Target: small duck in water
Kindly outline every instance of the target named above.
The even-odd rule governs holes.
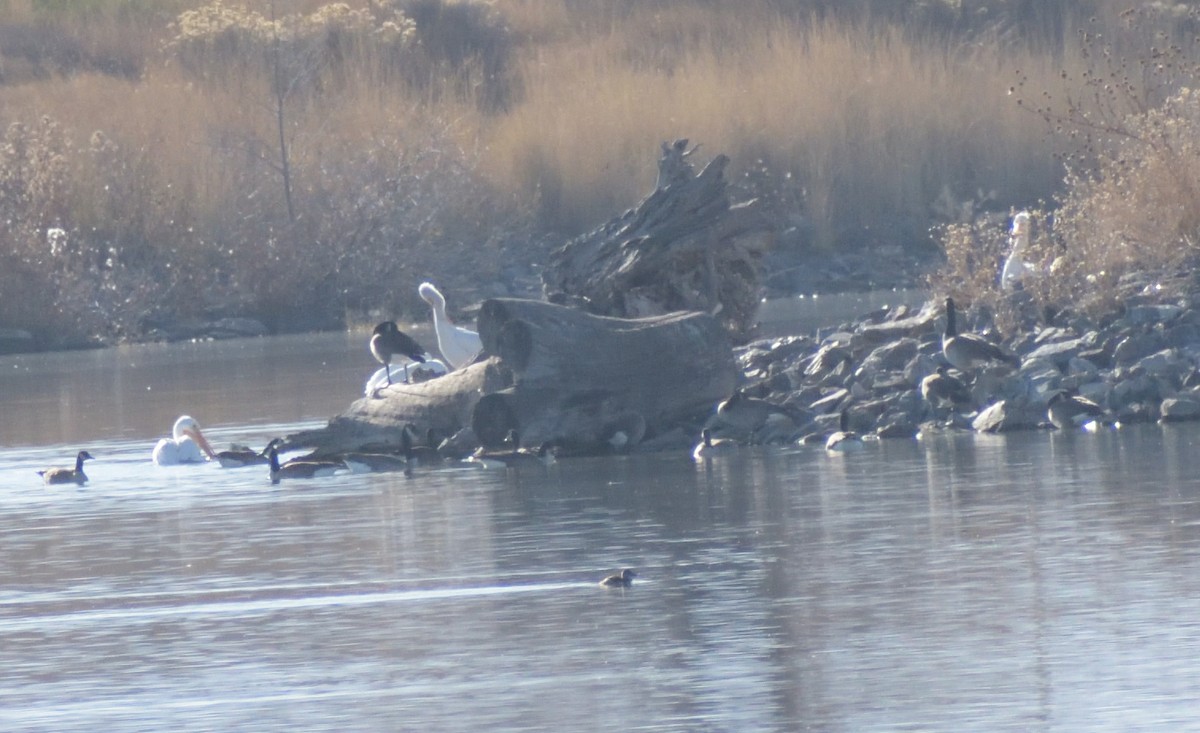
[[[632,580],[638,575],[635,571],[626,567],[617,573],[608,576],[599,582],[600,586],[612,588],[627,588],[632,586]]]
[[[83,469],[84,461],[93,459],[92,455],[84,449],[77,454],[74,468],[51,468],[37,472],[46,485],[67,484],[73,483],[81,486],[87,482],[88,478]]]

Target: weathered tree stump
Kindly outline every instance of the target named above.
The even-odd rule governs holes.
[[[728,337],[718,322],[703,312],[676,313],[639,319],[609,318],[543,302],[517,299],[493,299],[484,302],[477,321],[486,359],[468,367],[420,384],[397,384],[356,402],[324,428],[288,436],[285,447],[314,447],[321,453],[334,453],[366,447],[399,447],[404,424],[412,423],[420,435],[432,428],[446,435],[470,425],[484,446],[499,446],[513,429],[526,447],[552,442],[579,453],[607,451],[617,432],[633,443],[702,416],[735,388],[737,369]]]
[[[545,292],[552,302],[581,302],[591,313],[627,318],[641,317],[691,309],[714,314],[736,339],[746,337],[753,326],[760,295],[761,260],[770,241],[768,221],[757,199],[733,204],[723,173],[729,158],[719,154],[697,175],[687,159],[696,149],[687,149],[688,140],[678,140],[671,145],[663,144],[656,189],[636,207],[598,229],[573,240],[552,253],[542,279]]]

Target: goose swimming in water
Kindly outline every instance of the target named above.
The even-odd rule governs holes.
[[[280,465],[274,440],[266,449],[270,469],[270,477],[273,484],[277,484],[283,479],[313,478],[330,476],[341,470],[345,470],[346,466],[342,461],[322,460],[294,460]]]
[[[431,282],[420,283],[418,290],[420,297],[428,303],[431,307],[439,351],[451,369],[459,369],[473,362],[475,358],[482,350],[482,343],[478,333],[455,325],[447,314],[445,297]]]
[[[185,415],[178,418],[173,426],[171,438],[160,439],[153,450],[152,456],[154,463],[160,466],[203,463],[210,458],[215,458],[215,454],[207,440],[202,433],[199,425],[192,417]]]
[[[863,441],[857,433],[849,429],[849,411],[845,407],[841,413],[839,421],[839,431],[833,433],[827,439],[825,445],[827,451],[838,453],[856,450],[863,447]]]
[[[390,387],[392,383],[390,376],[390,363],[393,356],[402,355],[414,362],[425,363],[424,349],[410,336],[400,330],[394,321],[386,321],[376,325],[369,343],[370,350],[375,359],[384,365],[387,383]],[[405,383],[409,383],[408,368],[408,363],[404,362]]]
[[[599,585],[610,588],[626,588],[631,587],[633,579],[637,577],[637,573],[633,570],[629,568],[625,568],[617,573],[607,576],[599,582]]]
[[[1107,416],[1107,412],[1097,403],[1073,391],[1060,390],[1053,394],[1047,403],[1047,416],[1049,420],[1057,429],[1064,430],[1078,428],[1090,423],[1099,421]]]
[[[544,442],[535,452],[519,448],[519,438],[516,430],[510,430],[504,442],[512,446],[512,450],[489,450],[481,448],[476,451],[466,461],[487,468],[497,468],[501,467],[514,468],[524,465],[548,466],[554,464],[557,460],[552,445]]]
[[[702,429],[700,442],[694,447],[692,455],[693,459],[698,462],[715,455],[736,449],[737,444],[734,440],[727,438],[714,438],[710,429],[706,427]]]
[[[1020,367],[1020,358],[975,333],[959,334],[957,330],[955,303],[951,297],[945,299],[946,317],[946,325],[942,340],[942,352],[947,362],[961,371],[968,372],[978,367],[997,363],[1008,364],[1016,367]]]
[[[84,461],[94,459],[87,450],[83,450],[77,454],[74,468],[51,468],[36,472],[43,478],[44,483],[48,485],[67,484],[73,483],[82,486],[89,480],[83,469]]]
[[[1022,211],[1014,216],[1009,239],[1011,250],[1003,265],[1000,284],[1003,290],[1013,290],[1026,276],[1038,274],[1038,270],[1034,265],[1025,261],[1024,256],[1030,241],[1031,231],[1031,216],[1028,211]]]

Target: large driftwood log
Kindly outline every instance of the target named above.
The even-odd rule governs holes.
[[[728,337],[715,319],[703,313],[687,312],[637,319],[607,318],[543,302],[515,299],[491,299],[482,304],[477,325],[487,358],[466,368],[420,384],[396,384],[371,397],[358,400],[324,428],[287,437],[287,447],[314,447],[324,454],[366,447],[399,447],[402,427],[409,422],[422,434],[432,428],[445,435],[470,425],[484,446],[499,446],[513,429],[526,447],[551,441],[577,453],[609,450],[610,441],[618,431],[633,443],[701,417],[735,388],[737,370]]]
[[[729,158],[719,154],[697,175],[687,159],[696,149],[687,149],[687,139],[663,146],[656,189],[636,207],[594,231],[574,239],[552,253],[543,275],[544,289],[552,302],[580,302],[592,313],[630,318],[691,309],[715,314],[736,339],[747,335],[753,326],[759,300],[761,261],[770,240],[769,223],[757,199],[734,204],[723,174]]]

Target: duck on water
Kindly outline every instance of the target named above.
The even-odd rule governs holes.
[[[74,469],[62,467],[45,469],[37,472],[46,485],[76,484],[81,486],[85,484],[88,480],[83,467],[85,460],[94,460],[93,456],[86,449],[77,453]]]

